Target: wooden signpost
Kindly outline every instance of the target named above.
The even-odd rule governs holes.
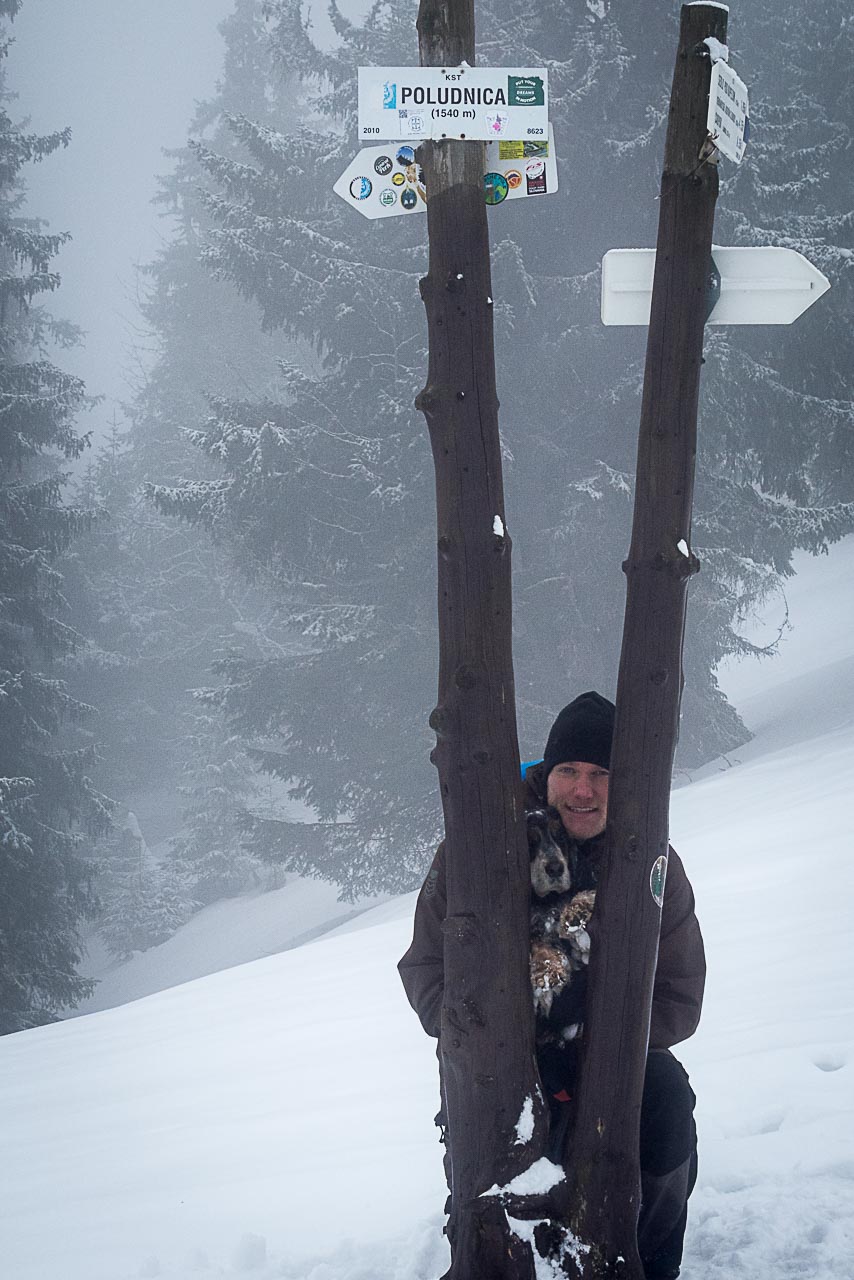
[[[656,251],[615,251],[602,278],[605,323],[649,323],[631,545],[626,563],[627,601],[619,676],[605,852],[590,930],[592,946],[575,1124],[564,1153],[564,1178],[544,1160],[548,1118],[537,1077],[528,961],[529,859],[521,800],[511,644],[510,538],[506,526],[498,426],[483,142],[464,136],[468,117],[451,117],[457,94],[496,93],[506,80],[474,69],[474,0],[421,0],[417,24],[421,67],[440,70],[374,69],[360,78],[366,100],[359,127],[363,139],[427,138],[411,156],[361,151],[335,188],[368,218],[391,216],[393,200],[374,184],[399,169],[414,193],[400,212],[416,209],[422,165],[429,240],[429,271],[421,283],[429,330],[429,376],[415,403],[427,419],[436,472],[440,670],[438,704],[431,715],[446,834],[447,914],[443,942],[445,983],[440,1042],[443,1101],[450,1134],[452,1263],[445,1280],[533,1280],[547,1272],[587,1280],[644,1280],[635,1236],[640,1205],[639,1122],[668,848],[669,797],[682,687],[682,651],[688,580],[700,567],[691,549],[691,520],[704,323],[771,323],[784,309],[791,320],[829,285],[800,255],[767,248],[711,251],[720,153],[740,163],[749,136],[748,89],[726,65],[727,6],[710,2],[683,5],[668,124]],[[544,129],[548,76],[524,67],[506,85],[514,106],[543,110],[530,131]],[[501,103],[490,102],[474,133],[505,127]],[[541,1172],[520,1194],[507,1184],[534,1166]]]
[[[533,1013],[528,969],[529,859],[524,813],[519,802],[519,763],[511,640],[511,541],[506,526],[495,380],[492,295],[486,207],[483,196],[483,143],[471,141],[426,142],[419,151],[428,190],[429,271],[421,284],[429,331],[428,381],[415,402],[427,419],[436,473],[439,637],[439,697],[431,717],[445,826],[447,913],[444,929],[444,997],[440,1041],[443,1099],[450,1137],[452,1204],[448,1231],[453,1253],[447,1280],[533,1280],[530,1247],[511,1232],[500,1198],[483,1193],[508,1182],[543,1153],[548,1122],[536,1075]],[[422,0],[417,21],[421,64],[441,67],[474,61],[474,0]],[[518,1139],[518,1124],[527,1109],[531,1123],[525,1142]]]
[[[632,539],[626,563],[627,597],[617,694],[617,712],[611,763],[608,825],[595,913],[591,921],[591,959],[585,1023],[585,1046],[577,1094],[577,1118],[570,1153],[569,1219],[576,1236],[590,1247],[574,1274],[585,1280],[613,1277],[644,1280],[635,1238],[641,1193],[638,1163],[639,1122],[661,914],[654,870],[667,855],[670,787],[682,688],[682,649],[688,580],[700,566],[690,547],[699,388],[718,174],[707,141],[707,114],[712,64],[707,39],[726,45],[728,11],[719,4],[687,4],[682,7],[661,186],[659,227],[640,426]]]

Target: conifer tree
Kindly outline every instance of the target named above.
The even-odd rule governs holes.
[[[121,819],[115,818],[109,835],[99,844],[97,852],[99,909],[97,923],[98,931],[112,954],[122,960],[167,940],[189,917],[195,905],[189,897],[179,869],[169,860],[158,862],[151,853],[135,815],[128,810]]]
[[[185,883],[187,893],[196,905],[205,905],[256,887],[262,882],[258,860],[242,848],[239,813],[257,798],[257,778],[243,741],[238,735],[224,733],[222,716],[206,706],[207,690],[195,690],[196,703],[184,741],[186,745],[180,792],[183,800],[183,819],[181,831],[171,841],[171,864]]]
[[[63,503],[63,461],[79,457],[87,441],[75,429],[75,417],[85,402],[83,385],[48,360],[50,344],[73,339],[67,327],[55,324],[35,300],[59,285],[51,264],[64,236],[48,234],[18,214],[21,197],[21,171],[26,163],[42,160],[69,140],[67,131],[42,137],[25,133],[12,122],[6,98],[0,104],[0,626],[0,1033],[44,1023],[88,992],[90,985],[76,974],[80,955],[79,922],[91,908],[86,844],[108,825],[108,807],[89,780],[94,751],[70,740],[68,727],[91,710],[70,695],[57,667],[76,647],[80,639],[68,623],[56,558],[89,523],[90,512]],[[0,16],[13,18],[20,5],[0,2]]]

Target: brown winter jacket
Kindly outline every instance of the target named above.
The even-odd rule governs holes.
[[[680,858],[671,847],[669,852],[656,974],[654,981],[649,1050],[668,1048],[690,1037],[699,1023],[705,979],[705,961],[703,943],[695,912],[694,896]],[[428,1035],[438,1036],[444,984],[442,923],[446,913],[444,844],[440,844],[416,903],[413,942],[398,966],[407,996]],[[545,804],[545,782],[540,764],[528,769],[525,780],[527,809]]]

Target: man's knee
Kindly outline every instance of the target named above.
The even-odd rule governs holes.
[[[676,1168],[689,1158],[696,1149],[696,1132],[693,1115],[696,1100],[686,1072],[677,1059],[667,1052],[653,1051],[648,1056],[643,1092],[640,1127],[640,1169],[658,1177]]]

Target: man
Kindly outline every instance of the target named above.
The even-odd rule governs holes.
[[[689,1196],[696,1177],[696,1133],[693,1117],[694,1097],[686,1073],[669,1049],[692,1034],[699,1020],[705,976],[704,946],[694,911],[694,896],[678,855],[669,850],[640,1126],[641,1208],[637,1238],[647,1280],[671,1280],[679,1275]],[[556,809],[569,836],[580,843],[577,872],[581,887],[595,886],[607,819],[609,769],[615,707],[596,692],[582,694],[561,711],[550,731],[543,761],[528,768],[525,775],[526,809],[538,808],[547,803]],[[406,992],[427,1033],[438,1037],[443,993],[442,923],[445,913],[444,849],[441,845],[417,901],[413,942],[398,966]],[[556,1048],[538,1044],[538,1060],[545,1089],[550,1096],[553,1134],[560,1136],[568,1119],[567,1105],[575,1083],[577,1042]]]

